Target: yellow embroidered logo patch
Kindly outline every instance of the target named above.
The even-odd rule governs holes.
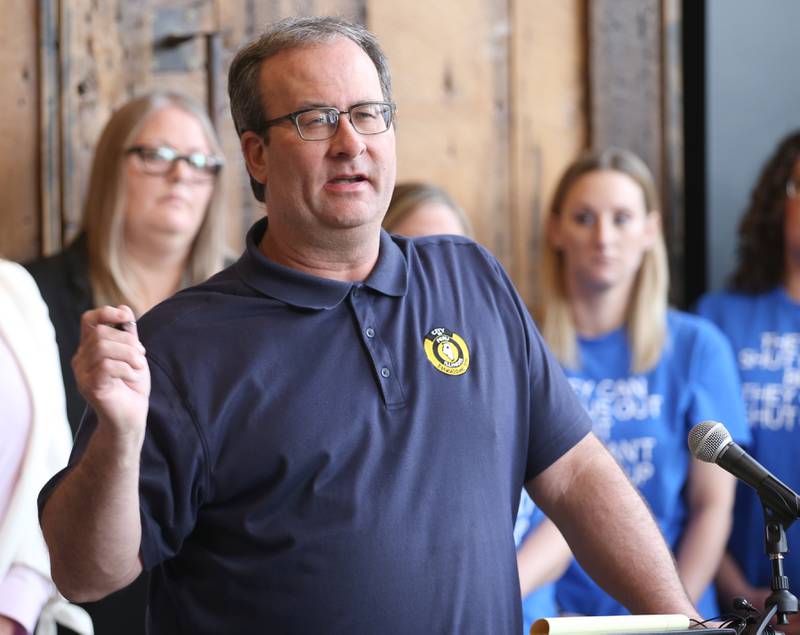
[[[462,375],[468,370],[470,361],[469,351],[466,342],[457,334],[442,327],[437,327],[428,332],[425,336],[423,342],[426,355],[431,364],[440,372],[450,375]]]

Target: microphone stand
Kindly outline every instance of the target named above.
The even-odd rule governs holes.
[[[762,502],[765,521],[765,551],[770,559],[772,572],[770,583],[772,592],[765,601],[765,613],[758,617],[748,617],[742,635],[781,635],[780,631],[775,631],[769,624],[773,616],[777,615],[776,625],[785,625],[789,624],[788,615],[798,612],[798,599],[789,590],[789,582],[788,577],[784,575],[783,564],[784,555],[788,550],[786,531],[796,518],[788,514],[780,513]]]

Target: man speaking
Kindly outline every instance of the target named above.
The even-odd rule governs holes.
[[[389,236],[379,228],[395,183],[395,112],[387,63],[374,37],[361,27],[336,18],[296,18],[278,22],[236,56],[229,75],[231,107],[256,197],[265,201],[269,217],[252,226],[239,262],[199,286],[181,292],[123,331],[110,326],[133,319],[127,307],[103,307],[84,315],[82,343],[73,363],[78,383],[92,410],[83,423],[70,464],[42,491],[41,520],[52,555],[54,579],[67,598],[90,602],[130,583],[143,568],[152,572],[148,624],[149,633],[517,633],[522,629],[512,527],[522,485],[560,528],[585,568],[634,612],[693,613],[662,539],[644,504],[590,430],[589,421],[497,260],[467,238],[441,237],[412,240]]]

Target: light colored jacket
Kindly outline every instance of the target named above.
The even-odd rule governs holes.
[[[24,565],[46,577],[51,577],[48,552],[38,522],[37,497],[41,488],[53,474],[66,466],[72,442],[66,414],[63,383],[54,330],[45,304],[34,281],[23,267],[15,263],[0,260],[0,333],[14,355],[30,392],[32,413],[28,444],[16,485],[9,502],[7,513],[0,521],[0,577],[4,577],[12,564]],[[54,590],[54,595],[44,607],[36,634],[55,633],[55,619],[81,634],[91,635],[93,631],[88,615],[78,607],[66,603]]]

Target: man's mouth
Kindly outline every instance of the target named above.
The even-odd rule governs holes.
[[[354,183],[364,181],[366,180],[366,177],[362,175],[352,175],[350,176],[338,176],[331,179],[330,178],[330,182],[335,184]]]

